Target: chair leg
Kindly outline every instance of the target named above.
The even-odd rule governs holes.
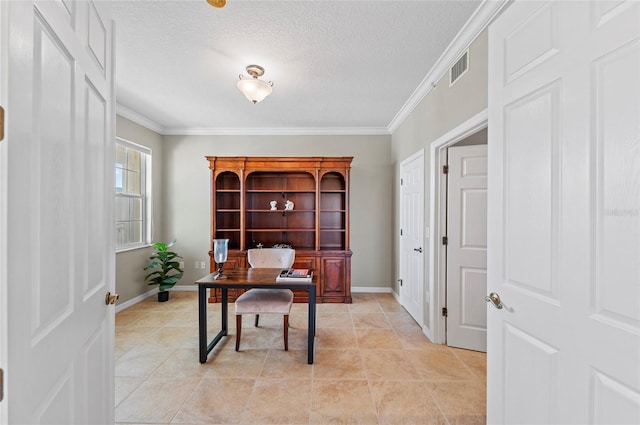
[[[284,315],[284,321],[283,325],[284,331],[284,350],[287,351],[288,351],[288,331],[289,319],[289,315]]]
[[[242,322],[242,315],[236,315],[236,340],[235,351],[239,351],[240,340],[241,336]]]
[[[256,314],[255,317],[255,327],[258,327],[259,323],[259,314]]]

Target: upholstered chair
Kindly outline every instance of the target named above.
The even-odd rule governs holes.
[[[283,314],[283,322],[284,350],[288,352],[288,319],[293,300],[293,292],[288,289],[270,289],[254,288],[247,291],[237,298],[235,303],[236,325],[236,345],[235,350],[239,352],[242,324],[242,314],[255,314],[255,327],[258,327],[260,314]],[[250,266],[256,268],[292,268],[295,258],[295,250],[287,248],[265,248],[263,249],[249,249],[247,258]]]

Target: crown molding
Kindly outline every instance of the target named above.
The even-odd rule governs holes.
[[[165,127],[150,119],[118,103],[116,105],[116,112],[117,114],[134,122],[137,124],[142,126],[161,135],[164,135],[166,130]]]
[[[435,86],[440,79],[450,68],[464,51],[468,49],[471,44],[479,35],[495,18],[511,0],[484,0],[478,8],[465,24],[445,50],[425,77],[388,125],[388,130],[391,135],[398,128],[417,106],[422,100]]]
[[[306,135],[390,135],[389,130],[385,127],[261,127],[254,128],[169,128],[165,129],[164,135],[233,135],[276,135],[280,136],[293,135],[297,136]]]
[[[296,136],[305,135],[324,135],[328,136],[337,135],[390,135],[389,130],[385,127],[276,127],[236,128],[232,127],[226,128],[197,128],[165,127],[150,119],[118,103],[115,110],[117,114],[134,122],[139,125],[157,133],[161,135],[212,135],[237,136],[282,135],[292,135]]]

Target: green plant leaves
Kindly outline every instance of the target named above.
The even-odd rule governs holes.
[[[182,277],[184,272],[180,267],[180,263],[174,260],[182,257],[176,253],[166,250],[175,244],[175,239],[168,243],[156,242],[151,245],[157,250],[149,257],[151,261],[143,270],[153,269],[157,269],[145,276],[145,281],[150,285],[159,285],[159,291],[164,291],[174,286]]]

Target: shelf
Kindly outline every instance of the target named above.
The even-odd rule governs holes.
[[[217,212],[220,213],[239,213],[240,211],[240,209],[217,209]]]
[[[324,209],[319,211],[321,212],[319,213],[343,213],[347,211],[343,209]]]
[[[315,229],[295,229],[289,228],[267,229],[260,229],[248,228],[247,227],[246,232],[263,232],[265,233],[274,232],[286,233],[291,232],[315,232]]]
[[[314,190],[294,190],[272,189],[261,189],[259,190],[253,189],[251,190],[246,190],[246,193],[271,193],[284,194],[304,193],[316,194]]]
[[[324,193],[346,193],[346,191],[345,190],[335,189],[330,189],[326,190],[322,190],[319,192]]]
[[[275,210],[253,209],[247,209],[246,212],[249,213],[303,213],[315,213],[315,210],[305,209],[283,210]]]
[[[215,181],[216,185],[217,192],[222,193],[240,193],[240,180],[238,175],[230,171],[226,171],[221,173],[217,176]]]
[[[321,228],[320,231],[323,232],[335,232],[344,233],[345,231],[345,229],[335,228]]]
[[[217,231],[220,232],[240,232],[240,229],[234,228],[218,228]]]

